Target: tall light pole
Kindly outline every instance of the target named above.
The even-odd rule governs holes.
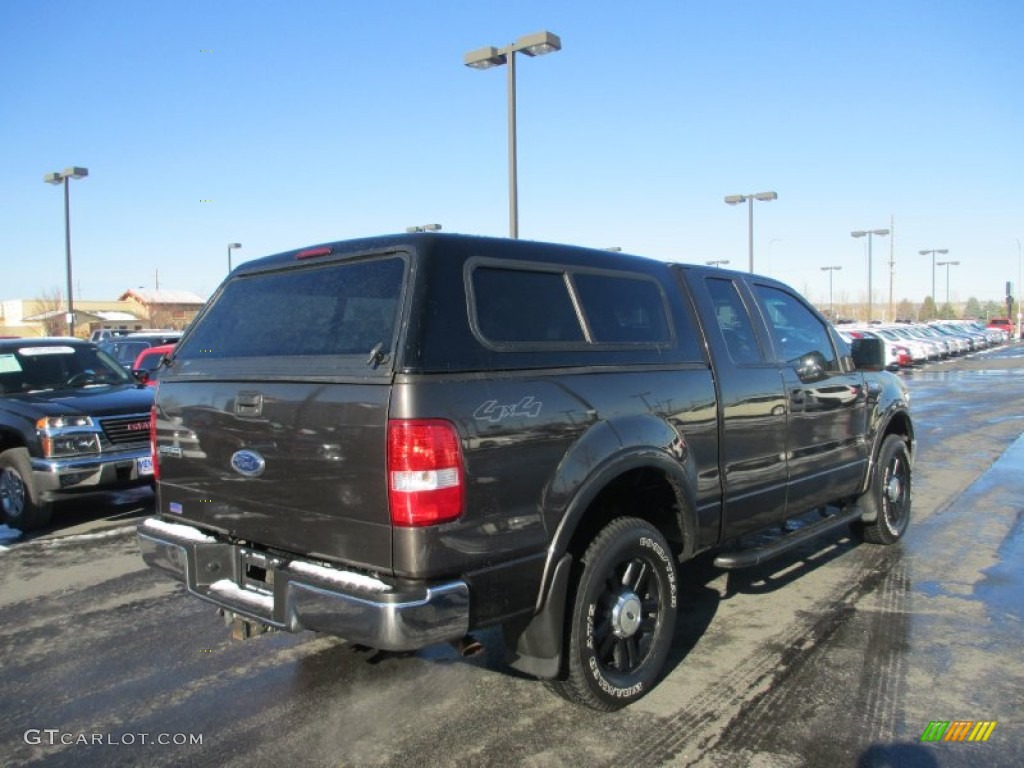
[[[718,266],[730,264],[730,260],[725,259],[723,260],[710,260],[705,262],[706,265],[713,266],[717,267]]]
[[[919,255],[931,255],[932,263],[932,289],[931,296],[934,303],[937,299],[936,295],[935,276],[935,271],[936,263],[935,258],[936,254],[945,255],[949,253],[948,249],[926,249],[919,251]]]
[[[754,268],[753,221],[753,204],[754,200],[765,201],[770,201],[778,199],[777,193],[773,191],[762,192],[745,195],[729,195],[724,197],[724,202],[730,205],[737,205],[747,201],[748,205],[748,241],[749,263],[749,271],[753,274]]]
[[[895,236],[894,217],[891,213],[890,220],[890,229],[892,233],[889,241],[890,245],[889,274],[889,290],[887,318],[891,322],[895,321],[895,314],[893,309],[894,295],[895,265]]]
[[[960,261],[943,261],[937,263],[937,266],[946,266],[946,272],[947,283],[946,290],[946,299],[945,303],[948,308],[950,305],[950,298],[949,294],[950,284],[950,280],[949,267],[955,265],[959,265]]]
[[[858,238],[867,236],[868,240],[868,286],[867,309],[867,322],[870,323],[872,314],[872,293],[873,289],[872,274],[872,238],[874,235],[883,236],[890,234],[890,229],[876,229],[872,230],[860,230],[851,232],[851,237]]]
[[[835,265],[833,266],[827,266],[821,267],[821,270],[829,272],[829,296],[830,314],[832,322],[835,323],[835,318],[833,298],[833,272],[842,269],[842,266]]]
[[[1017,238],[1018,252],[1018,275],[1017,296],[1017,336],[1018,340],[1024,339],[1024,328],[1022,328],[1022,300],[1024,300],[1024,296],[1022,296],[1022,288],[1024,288],[1024,283],[1022,283],[1022,249],[1021,240]]]
[[[531,57],[547,54],[561,49],[561,42],[558,36],[547,31],[542,31],[525,36],[501,49],[489,46],[464,54],[464,65],[477,69],[485,69],[502,65],[508,65],[508,133],[510,238],[518,239],[517,151],[516,144],[516,108],[515,53],[522,53]]]
[[[48,173],[44,175],[44,182],[56,185],[63,184],[64,188],[65,240],[66,254],[67,308],[66,320],[68,327],[68,336],[74,336],[75,328],[73,302],[73,289],[71,243],[69,205],[69,179],[80,179],[88,176],[88,169],[81,167],[69,167],[60,172]]]
[[[243,244],[235,242],[237,243],[229,243],[227,247],[228,274],[232,271],[232,250],[241,248]]]

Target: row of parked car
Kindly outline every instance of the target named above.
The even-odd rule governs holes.
[[[1005,343],[1011,338],[1010,332],[1003,328],[983,326],[979,321],[955,320],[945,320],[926,323],[873,324],[863,325],[842,325],[837,328],[840,335],[848,341],[858,338],[877,338],[883,341],[886,351],[887,366],[891,371],[979,351]]]

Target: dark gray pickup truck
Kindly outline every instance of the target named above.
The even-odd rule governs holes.
[[[561,245],[441,234],[421,234],[332,243],[250,261],[233,272],[179,344],[161,376],[151,426],[158,485],[158,514],[139,524],[140,545],[147,563],[185,582],[189,592],[222,608],[240,637],[269,628],[324,631],[373,648],[403,651],[447,641],[472,651],[474,629],[501,624],[511,666],[545,680],[569,699],[597,709],[612,710],[640,698],[659,680],[680,609],[676,564],[713,548],[723,569],[753,565],[829,531],[851,530],[872,543],[893,544],[908,527],[914,438],[905,386],[882,368],[882,347],[869,341],[852,350],[811,306],[785,285],[763,277]],[[769,541],[748,535],[800,516],[789,534]]]

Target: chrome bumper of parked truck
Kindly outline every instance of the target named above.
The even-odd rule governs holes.
[[[338,636],[352,642],[383,650],[407,651],[461,638],[468,632],[470,598],[468,584],[459,580],[413,586],[390,584],[367,575],[333,568],[299,558],[291,559],[267,554],[222,541],[192,526],[148,517],[137,527],[140,547],[145,563],[184,582],[190,592],[231,612],[275,628],[295,632],[306,629]]]

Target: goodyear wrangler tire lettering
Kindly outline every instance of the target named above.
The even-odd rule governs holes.
[[[552,684],[555,690],[569,700],[600,710],[611,711],[632,703],[652,688],[660,675],[671,644],[677,609],[678,589],[675,565],[670,548],[659,531],[649,523],[638,518],[619,518],[608,524],[591,542],[584,555],[569,626],[566,677]]]

